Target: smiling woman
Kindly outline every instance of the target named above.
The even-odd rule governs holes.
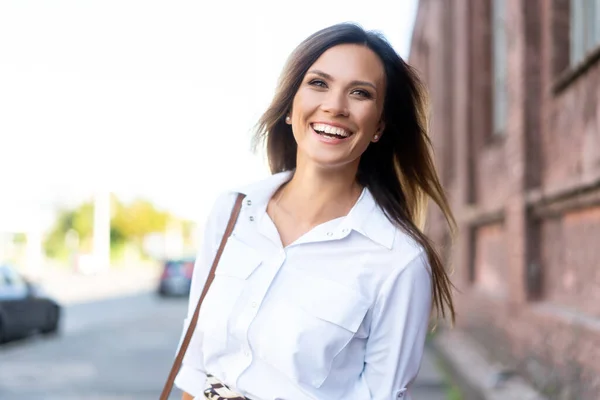
[[[183,398],[292,399],[410,399],[410,387],[419,369],[431,311],[435,307],[439,316],[454,315],[451,294],[451,284],[439,256],[421,227],[427,198],[435,201],[453,228],[453,218],[432,161],[426,122],[425,92],[414,70],[405,63],[382,37],[352,24],[339,24],[318,32],[301,43],[288,60],[273,100],[259,122],[255,145],[265,142],[272,174],[271,178],[223,194],[214,207],[206,227],[203,244],[196,262],[185,329],[193,322],[194,311],[205,285],[209,287],[176,383],[185,393]],[[234,231],[227,239],[215,270],[210,269],[235,202],[245,197]]]
[[[367,47],[355,44],[343,44],[329,49],[315,62],[305,76],[294,98],[286,123],[290,124],[299,150],[297,154],[297,164],[315,163],[324,168],[350,163],[358,164],[361,155],[366,149],[370,142],[376,142],[384,126],[384,122],[381,117],[385,92],[385,76],[383,64],[374,52]],[[322,147],[321,143],[331,144],[336,146]]]

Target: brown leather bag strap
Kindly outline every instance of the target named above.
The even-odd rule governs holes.
[[[215,271],[227,241],[233,230],[241,210],[242,202],[246,195],[239,193],[237,198],[228,223],[215,257],[208,277],[196,307],[192,318],[174,362],[160,397],[160,400],[167,400],[169,396],[173,386],[175,378],[180,369],[186,351],[188,347],[195,329],[197,322],[201,305],[214,279]]]

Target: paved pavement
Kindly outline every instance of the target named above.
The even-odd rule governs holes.
[[[442,331],[437,335],[433,343],[449,367],[455,381],[460,383],[466,395],[470,398],[478,398],[488,400],[546,400],[547,398],[535,389],[530,383],[507,366],[502,364],[497,360],[491,359],[485,349],[464,332],[456,329]],[[567,395],[555,398],[576,398]]]
[[[185,311],[185,301],[160,299],[152,294],[144,294],[121,299],[75,306],[67,308],[64,330],[59,335],[49,338],[33,338],[0,346],[0,399],[6,400],[157,400],[172,360],[174,349],[178,341]],[[172,399],[181,398],[181,392],[174,392]]]
[[[438,365],[435,355],[430,347],[426,346],[425,354],[418,377],[414,383],[411,392],[412,400],[444,400],[448,399],[447,395],[448,389]]]
[[[74,304],[99,300],[114,297],[130,295],[136,293],[146,292],[155,288],[161,272],[159,266],[150,262],[144,265],[134,266],[123,268],[114,268],[91,275],[84,275],[65,268],[49,267],[44,269],[32,279],[40,284],[46,291],[63,304]]]

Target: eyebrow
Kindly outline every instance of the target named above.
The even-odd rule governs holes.
[[[307,72],[310,73],[315,74],[329,80],[333,81],[334,79],[332,76],[322,71],[318,70],[311,70]],[[362,81],[356,80],[351,82],[351,85],[362,85],[371,87],[375,90],[377,90],[377,88],[373,83],[366,81]]]

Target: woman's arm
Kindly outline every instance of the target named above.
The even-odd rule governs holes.
[[[235,194],[229,193],[219,196],[207,219],[199,251],[195,263],[189,297],[188,313],[183,325],[183,329],[179,345],[180,346],[190,323],[199,299],[207,280],[220,241],[224,232],[235,198]],[[175,385],[185,393],[183,398],[193,399],[194,395],[198,396],[205,388],[206,377],[201,344],[201,338],[196,328],[183,360],[181,368],[175,380]]]
[[[185,392],[184,392],[182,396],[182,400],[193,400],[193,396],[192,396],[189,394]]]
[[[370,334],[366,348],[364,376],[369,387],[372,400],[409,399],[407,388],[417,375],[420,365],[431,312],[432,293],[431,278],[425,254],[422,252],[406,265],[399,267],[387,280],[381,290],[374,308]]]

